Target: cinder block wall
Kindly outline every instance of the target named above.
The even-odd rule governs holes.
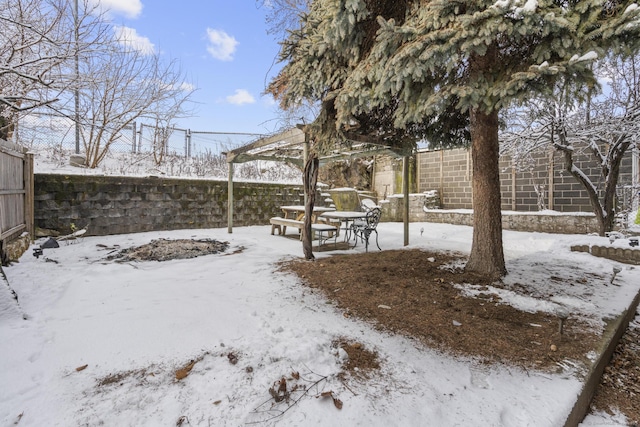
[[[504,230],[556,233],[561,234],[581,234],[594,233],[598,231],[598,224],[594,214],[587,213],[564,215],[535,212],[520,213],[504,212],[502,216],[502,225]],[[423,222],[442,223],[471,226],[473,225],[473,211],[467,210],[423,209],[429,203],[428,196],[423,193],[409,194],[409,222]],[[382,221],[402,221],[404,208],[403,195],[394,195],[383,201],[379,202],[382,208]]]
[[[222,181],[149,178],[36,174],[35,179],[35,222],[37,227],[56,230],[65,233],[69,232],[72,224],[79,228],[88,226],[88,235],[102,235],[180,229],[223,228],[227,226],[227,181]],[[269,218],[281,214],[280,206],[290,204],[303,204],[302,186],[255,183],[234,183],[234,226],[265,225],[269,223]],[[596,229],[593,215],[568,216],[533,214],[523,215],[503,215],[504,229],[566,233],[586,233]],[[442,210],[423,211],[429,197],[423,193],[412,193],[410,197],[410,221],[440,222],[465,225],[472,225],[473,213]],[[403,197],[397,195],[378,202],[383,208],[383,221],[402,221]],[[318,206],[322,204],[322,197],[317,195]],[[354,199],[358,199],[358,194],[353,190]]]
[[[564,168],[564,161],[561,153],[553,151],[536,153],[530,167],[525,170],[515,170],[510,156],[502,156],[499,163],[500,169],[502,210],[533,212],[538,211],[540,207],[561,212],[592,212],[588,197],[581,185]],[[433,151],[422,151],[417,154],[418,192],[438,190],[441,198],[441,207],[447,209],[472,209],[472,167],[469,149],[457,149]],[[587,156],[575,155],[575,163],[589,176],[600,190],[603,185],[600,171],[589,162]],[[632,155],[630,150],[620,166],[619,185],[632,184]]]
[[[228,185],[226,181],[178,179],[71,175],[37,174],[35,178],[34,214],[36,227],[57,230],[63,233],[69,232],[72,224],[80,228],[88,225],[88,235],[103,235],[175,229],[219,228],[227,226],[227,203]],[[234,183],[234,226],[268,224],[270,217],[280,214],[279,205],[303,204],[302,186],[255,183]]]

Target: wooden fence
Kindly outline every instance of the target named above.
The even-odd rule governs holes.
[[[0,139],[0,249],[3,249],[5,245],[18,237],[25,232],[29,232],[33,238],[33,193],[33,155],[28,153],[26,149],[13,143]]]

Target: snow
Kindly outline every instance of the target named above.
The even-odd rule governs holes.
[[[577,62],[586,61],[593,61],[598,59],[598,55],[597,52],[593,51],[590,51],[588,52],[577,59]]]
[[[538,6],[538,0],[526,0],[522,6],[519,6],[522,4],[522,0],[496,0],[491,7],[504,9],[509,8],[513,11],[514,15],[519,18],[524,14],[529,14],[534,13]]]
[[[535,11],[538,5],[538,1],[536,0],[527,0],[525,4],[521,9],[524,13],[525,12],[531,13]]]
[[[509,6],[511,2],[511,0],[497,0],[492,6],[492,7],[501,8],[505,8]]]
[[[71,151],[62,151],[57,153],[57,157],[52,156],[50,149],[35,149],[30,151],[34,156],[34,173],[39,174],[50,174],[147,177],[151,176],[182,179],[228,181],[228,166],[226,162],[226,157],[221,157],[218,162],[214,162],[205,156],[195,156],[186,160],[183,156],[174,156],[165,160],[161,165],[155,164],[152,153],[111,153],[95,168],[80,167],[70,165],[69,159]],[[281,162],[267,161],[253,161],[255,162],[235,164],[233,182],[252,182],[302,185],[302,174],[300,170]]]
[[[562,361],[559,373],[526,372],[511,366],[488,366],[472,359],[454,358],[347,317],[313,291],[304,288],[296,277],[278,271],[278,260],[302,257],[301,242],[271,235],[269,226],[235,228],[230,235],[223,229],[185,230],[83,238],[48,250],[38,260],[29,252],[5,271],[29,319],[22,320],[15,305],[0,297],[0,425],[39,426],[103,425],[108,426],[237,426],[255,422],[262,426],[334,425],[419,426],[489,425],[494,426],[562,426],[583,383],[569,361]],[[529,310],[552,310],[560,305],[596,324],[624,309],[640,286],[634,267],[568,250],[572,244],[610,244],[606,237],[504,231],[505,256],[509,272],[505,284],[529,284],[530,295],[492,288],[501,301]],[[115,263],[104,260],[111,251],[144,244],[159,238],[211,238],[231,242],[228,254],[162,262]],[[410,223],[410,248],[469,252],[472,238],[472,227],[427,223]],[[366,382],[350,381],[345,385],[336,378],[346,354],[331,347],[338,336],[354,340],[379,353],[382,367],[379,375]],[[308,390],[295,405],[275,404],[268,390],[281,378],[297,371]],[[380,223],[380,246],[385,250],[402,249],[402,223]],[[623,416],[590,415],[582,425],[626,425]],[[604,277],[567,287],[550,276],[581,277],[584,270]],[[197,362],[187,377],[177,381],[174,373],[192,360]],[[346,251],[316,252],[318,262],[336,253],[354,253],[364,250],[360,247]],[[621,267],[613,286],[607,285],[613,266]],[[319,397],[324,392],[344,402],[338,410],[330,398]]]
[[[537,216],[541,215],[548,216],[594,216],[593,212],[563,212],[547,209],[535,211],[523,211],[503,210],[501,211],[502,215],[514,215]],[[446,213],[451,213],[472,214],[474,209],[461,208],[453,209],[431,208],[423,207],[423,211],[427,213],[431,212]],[[392,195],[387,198],[396,197],[402,197],[402,195]],[[424,193],[417,193],[418,196]]]

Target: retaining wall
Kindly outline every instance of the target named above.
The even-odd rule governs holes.
[[[611,246],[587,245],[576,245],[571,247],[572,251],[589,253],[594,256],[601,257],[628,264],[640,265],[640,249],[634,248],[624,248]]]
[[[115,177],[76,175],[36,174],[35,179],[34,213],[36,227],[57,230],[64,233],[69,232],[72,224],[79,229],[88,226],[88,235],[107,235],[162,230],[209,228],[227,227],[227,207],[228,183],[224,181],[161,178],[153,177]],[[269,223],[269,218],[281,213],[278,206],[303,203],[302,186],[258,183],[234,183],[234,227]]]
[[[88,235],[102,235],[178,229],[223,228],[227,226],[227,181],[156,178],[152,177],[111,177],[84,175],[35,174],[34,216],[36,227],[58,231],[64,234],[70,232],[72,223],[77,229],[88,226]],[[280,205],[303,204],[302,186],[291,185],[253,183],[234,183],[234,226],[264,225],[269,223],[269,218],[281,214]],[[594,214],[582,214],[562,215],[540,212],[533,213],[503,212],[503,228],[507,230],[583,234],[598,231]],[[426,209],[434,194],[417,193],[410,195],[410,221],[458,224],[471,226],[473,222],[473,211]],[[395,195],[379,202],[383,210],[382,221],[403,221],[403,196]],[[360,195],[355,189],[349,195],[353,200],[353,205],[358,207]],[[321,196],[316,195],[317,205],[322,205],[324,200]]]
[[[508,230],[534,232],[543,232],[563,234],[585,234],[598,232],[598,225],[594,213],[582,213],[562,214],[550,211],[528,212],[502,211],[502,223],[503,229]],[[409,218],[410,222],[429,222],[473,226],[473,211],[469,209],[458,209],[454,210],[440,209],[426,209],[431,203],[435,193],[437,198],[437,192],[426,192],[428,193],[417,193],[409,195],[409,205],[410,211]],[[382,221],[402,221],[403,209],[403,195],[394,195],[385,200],[378,202],[383,209]]]
[[[565,171],[562,153],[554,151],[532,153],[530,166],[524,170],[514,168],[512,159],[506,155],[501,156],[499,162],[502,211],[507,210],[522,212],[534,212],[545,209],[561,212],[593,212],[587,193],[577,180]],[[472,209],[472,166],[470,150],[459,148],[433,151],[419,151],[415,155],[417,186],[410,187],[411,192],[438,190],[442,207],[446,209]],[[402,194],[402,159],[378,156],[376,160],[374,174],[374,189],[380,198],[385,199],[383,195]],[[633,178],[634,169],[640,160],[629,149],[620,165],[618,202],[629,203],[628,198],[633,195],[632,185],[638,180]],[[578,153],[575,157],[575,163],[598,187],[602,192],[602,179],[597,165],[590,161],[590,156]]]

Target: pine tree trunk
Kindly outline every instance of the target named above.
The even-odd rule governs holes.
[[[314,153],[310,155],[310,156],[305,165],[304,174],[304,190],[307,197],[305,208],[305,213],[302,240],[303,238],[303,250],[306,260],[315,260],[312,249],[312,232],[311,228],[312,220],[312,215],[315,203],[316,186],[318,174],[319,160],[316,154]]]
[[[470,113],[470,124],[472,147],[473,179],[472,183],[473,197],[473,239],[471,251],[465,270],[491,280],[499,279],[506,274],[506,270],[503,252],[501,211],[501,200],[499,170],[498,112],[485,113],[477,109],[473,109]]]

